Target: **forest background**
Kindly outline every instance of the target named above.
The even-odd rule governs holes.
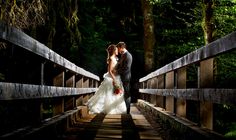
[[[126,42],[128,49],[133,56],[132,75],[132,80],[133,90],[137,90],[137,84],[139,79],[149,73],[165,65],[182,56],[207,44],[236,30],[236,0],[203,0],[199,1],[191,0],[97,0],[65,0],[61,1],[55,0],[1,0],[0,19],[5,22],[22,30],[31,36],[75,64],[97,75],[102,79],[103,74],[107,71],[106,62],[107,55],[106,50],[109,44],[115,44],[121,41]],[[215,58],[215,87],[222,87],[235,88],[236,76],[236,60],[235,51],[231,53]],[[222,117],[216,121],[215,130],[223,134],[236,133],[236,116],[236,108],[232,106],[218,106],[221,110],[218,115]],[[11,61],[9,52],[13,53],[14,51],[8,51],[8,45],[2,42],[0,45],[0,57],[7,61]],[[9,81],[9,76],[5,76],[10,73],[2,64],[0,67],[0,81]],[[192,87],[196,86],[196,79],[190,76],[197,73],[197,70],[193,68],[188,75],[188,87]],[[21,56],[22,61],[19,63],[29,63],[23,60],[30,59],[29,56]],[[224,118],[225,113],[231,114],[232,118]],[[27,79],[17,75],[13,78]],[[27,72],[26,67],[23,71]]]

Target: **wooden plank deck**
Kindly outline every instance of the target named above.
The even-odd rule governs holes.
[[[161,135],[157,132],[159,131],[154,130],[152,126],[134,105],[132,105],[131,108],[131,113],[129,114],[115,115],[111,115],[99,114],[95,115],[90,114],[84,117],[76,122],[73,127],[68,130],[61,139],[66,140],[108,140],[112,139],[133,140],[162,140]]]

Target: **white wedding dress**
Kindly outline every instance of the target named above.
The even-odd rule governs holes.
[[[112,81],[113,81],[109,73],[105,73],[103,77],[104,79],[100,85],[98,89],[92,97],[88,100],[87,104],[89,111],[90,114],[104,113],[107,114],[125,114],[127,109],[126,110],[126,105],[124,99],[124,93],[116,94],[114,93],[114,89]],[[119,75],[117,76],[116,77],[116,81],[121,84],[122,90],[123,88],[122,83]]]

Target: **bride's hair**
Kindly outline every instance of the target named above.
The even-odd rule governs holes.
[[[111,44],[111,46],[110,44],[106,50],[107,52],[108,57],[107,55],[107,64],[109,62],[110,58],[115,52],[116,48],[117,48],[115,44]]]

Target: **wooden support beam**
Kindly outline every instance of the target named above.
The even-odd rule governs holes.
[[[158,79],[156,78],[152,78],[151,81],[151,88],[153,89],[157,88],[158,84]],[[156,96],[158,95],[150,95],[150,103],[154,104],[155,106],[157,101],[157,100]]]
[[[96,92],[97,88],[80,88],[62,87],[48,86],[40,85],[18,84],[20,83],[10,83],[0,82],[0,100],[7,100],[24,99],[28,99],[47,98],[57,97],[68,96],[80,95],[84,94]]]
[[[165,108],[165,96],[163,96],[159,93],[158,92],[157,90],[157,106],[160,107]],[[158,77],[158,89],[164,89],[165,87],[165,75],[164,74],[159,76]]]
[[[177,78],[176,76],[177,80],[177,89],[182,89],[186,88],[186,67],[184,67],[182,68],[177,70]],[[183,99],[176,98],[176,114],[182,117],[186,117],[186,101],[187,100]]]
[[[63,71],[61,72],[53,78],[53,85],[55,86],[64,87],[65,85],[65,80],[64,82],[65,78],[65,72]]]
[[[213,68],[213,64],[214,58],[203,61],[200,62],[200,88],[211,88],[213,85]],[[204,101],[200,102],[200,124],[203,126],[201,127],[205,127],[211,130],[213,130],[213,103],[210,101]]]
[[[80,75],[77,75],[76,80],[77,78],[76,83],[76,87],[79,88],[83,88],[84,86],[83,85],[83,81],[84,77]]]
[[[62,98],[57,98],[53,100],[53,116],[55,116],[60,114],[64,112],[65,111],[64,108],[64,99]]]
[[[66,87],[75,87],[75,75],[70,75],[70,77],[66,79]]]
[[[219,89],[209,88],[206,88],[202,89],[139,89],[139,91],[140,93],[155,94],[162,96],[168,96],[170,95],[176,97],[174,98],[186,99],[184,100],[202,101],[210,101],[213,103],[221,104],[236,105],[236,89]]]
[[[90,87],[89,86],[89,78],[85,77],[84,78],[83,83],[83,87],[86,88]]]
[[[169,89],[173,89],[174,87],[174,71],[170,72],[166,74],[166,79],[165,83],[166,81],[166,87],[164,88]],[[174,96],[169,95],[167,96],[166,97],[166,104],[165,106],[166,110],[171,112],[174,113]]]

